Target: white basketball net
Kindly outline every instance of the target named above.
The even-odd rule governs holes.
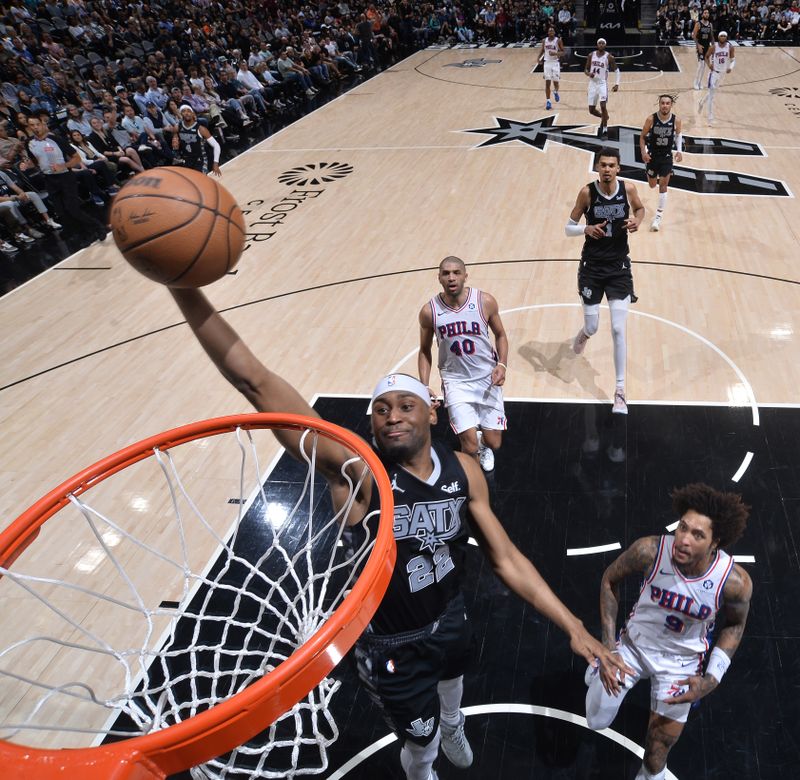
[[[214,490],[217,475],[180,477],[177,453],[188,445],[155,454],[107,481],[112,482],[133,468],[149,468],[159,485],[144,500],[169,527],[137,537],[136,529],[145,525],[135,511],[136,499],[126,502],[123,520],[111,518],[92,488],[42,526],[57,524],[80,555],[88,541],[87,553],[64,567],[66,576],[52,576],[48,566],[30,572],[27,561],[38,540],[8,569],[0,567],[0,600],[16,609],[21,628],[0,640],[0,739],[57,748],[100,743],[104,737],[129,737],[164,729],[232,697],[290,656],[331,616],[353,584],[375,541],[367,522],[357,544],[345,532],[345,520],[361,483],[372,475],[356,455],[342,471],[351,495],[339,512],[319,510],[331,502],[315,468],[318,432],[304,432],[305,475],[280,485],[280,502],[268,495],[253,434],[269,434],[239,428],[234,438],[238,457],[226,459],[233,472],[227,483],[238,483],[238,498],[221,502],[225,487],[204,513],[188,489]],[[291,778],[327,770],[327,749],[339,735],[328,706],[340,683],[328,678],[257,737],[223,757],[191,770],[195,778]],[[159,586],[156,600],[150,592],[157,581],[167,582],[179,605],[161,603],[164,592]],[[253,550],[253,539],[270,538],[262,549]],[[201,440],[205,443],[234,437],[220,436]],[[212,550],[210,554],[197,555],[198,547]]]

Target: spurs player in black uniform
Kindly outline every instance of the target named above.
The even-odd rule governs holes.
[[[644,217],[645,210],[634,185],[617,179],[620,168],[619,150],[606,147],[599,151],[596,167],[600,181],[592,182],[581,189],[565,229],[566,236],[585,236],[578,274],[578,289],[583,305],[584,324],[573,340],[573,352],[582,354],[589,338],[598,331],[600,305],[605,293],[610,311],[616,379],[613,407],[614,413],[628,414],[625,392],[626,349],[626,322],[629,304],[635,301],[628,244],[628,233],[636,231]],[[584,228],[578,222],[583,215],[587,220]]]
[[[673,168],[673,145],[676,150],[674,158],[679,163],[682,159],[682,124],[672,111],[674,99],[671,95],[664,94],[659,96],[659,107],[657,112],[648,116],[643,126],[640,137],[640,152],[646,167],[648,183],[652,190],[658,183],[659,189],[658,208],[650,227],[651,231],[659,231],[667,199],[668,187]]]
[[[693,89],[698,90],[702,88],[704,72],[706,63],[706,56],[710,47],[714,41],[714,34],[713,27],[710,17],[710,11],[706,7],[703,11],[700,19],[695,24],[692,36],[695,42],[698,59],[699,60]]]
[[[205,174],[209,173],[208,156],[206,148],[206,143],[212,148],[213,154],[211,173],[220,178],[222,174],[219,165],[221,148],[208,129],[199,122],[193,109],[189,105],[185,104],[180,107],[181,121],[178,126],[177,133],[173,134],[172,148],[184,162],[185,166],[199,171]]]
[[[464,717],[460,709],[463,671],[470,626],[464,610],[460,584],[464,573],[464,550],[467,542],[466,515],[471,517],[471,529],[501,580],[569,635],[572,650],[594,666],[612,664],[623,676],[631,670],[585,630],[582,624],[555,595],[532,564],[511,542],[490,506],[487,485],[476,459],[432,442],[430,427],[437,417],[427,388],[414,377],[397,373],[380,380],[373,394],[371,420],[374,444],[393,481],[395,534],[398,558],[387,593],[357,648],[360,672],[370,691],[379,699],[402,744],[401,761],[408,780],[429,780],[436,777],[432,767],[441,743],[446,756],[461,768],[472,763],[472,752],[464,732]],[[199,289],[170,289],[173,296],[203,348],[222,373],[259,410],[318,416],[294,387],[260,363]],[[327,480],[335,509],[341,509],[350,499],[350,485],[361,480],[345,466],[351,453],[336,443],[321,438],[317,446],[317,467]],[[367,480],[359,487],[347,514],[348,525],[358,527],[373,504],[373,484]],[[301,432],[276,429],[275,436],[293,457],[301,459]]]

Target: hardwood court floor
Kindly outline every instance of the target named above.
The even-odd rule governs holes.
[[[586,113],[584,76],[565,73],[557,111],[545,112],[541,77],[529,73],[535,55],[530,49],[423,51],[360,86],[224,166],[224,181],[246,211],[251,242],[235,274],[214,285],[208,293],[260,357],[295,383],[303,394],[368,394],[377,376],[393,368],[414,372],[418,309],[437,289],[433,268],[445,254],[461,255],[470,266],[470,282],[496,295],[512,345],[506,397],[562,402],[602,401],[598,415],[609,405],[614,376],[605,310],[600,332],[578,359],[567,348],[581,321],[573,279],[581,242],[563,237],[563,226],[580,187],[588,181],[596,121]],[[759,476],[777,469],[795,474],[790,449],[765,449],[760,407],[787,406],[773,437],[795,426],[798,378],[797,199],[779,192],[799,193],[800,53],[794,49],[738,49],[736,68],[718,93],[714,128],[697,111],[697,94],[690,89],[696,61],[689,49],[674,49],[679,73],[626,72],[621,91],[610,98],[612,134],[632,175],[636,174],[635,134],[661,92],[677,92],[676,112],[705,151],[721,146],[702,139],[729,138],[738,154],[687,154],[683,167],[705,172],[706,194],[672,189],[661,233],[642,231],[630,238],[638,300],[629,319],[628,390],[632,424],[650,444],[637,460],[629,448],[626,469],[644,479],[662,469],[663,438],[644,423],[685,403],[725,409],[746,422],[729,450],[730,433],[691,436],[692,477],[725,486],[753,453],[737,484],[765,526],[758,499],[783,518],[766,542],[760,528],[746,539],[757,560],[749,566],[759,589],[796,588],[797,556],[790,540],[798,533],[796,495],[761,483]],[[10,520],[34,499],[84,465],[151,433],[189,421],[248,409],[244,401],[209,367],[164,290],[134,274],[108,241],[78,254],[0,301],[0,326],[3,332],[0,404],[5,445],[0,456],[3,516]],[[560,429],[510,417],[511,428],[558,459],[563,446]],[[57,534],[50,544],[27,553],[43,565],[70,566]],[[526,138],[479,147],[504,120]],[[751,187],[765,179],[774,185],[770,195],[723,195],[726,186]],[[546,543],[561,557],[565,547],[554,512]],[[593,605],[602,562],[597,558],[587,587],[580,600]],[[658,532],[663,523],[653,521],[619,533],[623,545],[641,531]],[[498,61],[479,68],[448,67],[475,56]],[[637,185],[648,210],[644,229],[654,213],[655,193]],[[722,718],[726,710],[717,698],[708,702],[709,717]],[[540,661],[532,661],[526,687],[545,670]],[[144,596],[157,604],[164,596],[157,581]],[[777,619],[778,642],[797,636]],[[0,633],[20,620],[6,608]],[[201,467],[213,474],[221,464],[207,457]],[[123,512],[135,489],[119,496]],[[715,750],[732,749],[720,735]]]

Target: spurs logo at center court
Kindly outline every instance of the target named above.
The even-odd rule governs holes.
[[[493,60],[488,60],[484,58],[474,58],[465,60],[459,63],[448,63],[442,67],[471,68],[481,68],[491,64],[498,64],[503,61],[499,59]]]
[[[546,152],[548,143],[553,142],[595,154],[604,146],[619,149],[621,165],[620,177],[641,182],[647,182],[646,166],[641,158],[639,144],[641,129],[633,126],[620,125],[608,127],[608,138],[604,139],[595,133],[575,132],[586,125],[555,125],[555,115],[543,119],[526,122],[495,117],[496,127],[463,130],[462,132],[483,134],[491,136],[477,146],[482,147],[517,141]],[[726,170],[710,170],[691,167],[685,164],[675,164],[669,187],[706,195],[722,195],[794,197],[783,181]],[[722,155],[752,157],[766,157],[764,150],[757,144],[740,140],[684,135],[684,154]]]

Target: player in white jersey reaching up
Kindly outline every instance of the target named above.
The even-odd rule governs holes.
[[[738,494],[721,492],[699,482],[672,491],[672,507],[679,519],[674,535],[639,538],[606,569],[601,582],[600,607],[603,644],[617,652],[634,674],[622,678],[612,668],[587,669],[586,717],[589,728],[601,730],[611,725],[626,693],[641,679],[651,679],[651,707],[643,761],[635,780],[665,780],[668,753],[681,735],[692,704],[718,687],[742,639],[752,594],[751,577],[722,549],[735,543],[745,531],[749,510]],[[629,575],[644,576],[640,595],[618,640],[616,634],[620,582]],[[721,612],[726,622],[710,649],[715,620]]]
[[[564,51],[562,39],[556,35],[555,27],[549,26],[547,32],[547,37],[543,39],[537,62],[543,62],[543,71],[545,83],[546,105],[547,110],[552,109],[551,96],[551,81],[553,85],[555,102],[559,102],[560,61]]]
[[[438,363],[445,403],[452,428],[459,438],[462,451],[478,459],[485,472],[494,469],[494,451],[499,449],[506,423],[502,391],[507,369],[508,341],[499,313],[497,301],[489,294],[465,285],[468,276],[464,262],[458,257],[448,256],[439,264],[438,279],[444,290],[423,306],[419,314],[420,332],[420,347],[418,359],[419,378],[425,385],[429,384],[432,362],[432,342],[435,334],[438,346]],[[492,346],[490,330],[495,342]]]
[[[707,83],[708,91],[701,99],[699,105],[699,110],[701,114],[705,104],[708,104],[708,125],[713,126],[714,119],[713,106],[716,89],[720,86],[724,73],[730,73],[735,66],[735,50],[728,40],[728,33],[722,30],[718,35],[718,41],[711,45],[706,55],[706,63],[709,70],[709,74]]]
[[[609,115],[606,107],[608,98],[608,73],[613,70],[615,74],[615,83],[611,91],[618,91],[621,78],[620,72],[613,55],[606,51],[606,42],[605,38],[598,38],[597,47],[586,59],[585,74],[589,77],[588,94],[589,113],[601,118],[599,133],[600,138],[607,138],[607,130]],[[595,108],[599,100],[600,109]]]

